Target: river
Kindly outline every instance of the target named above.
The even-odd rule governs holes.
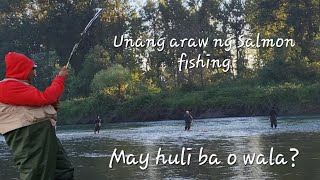
[[[75,167],[75,175],[77,180],[138,179],[168,179],[172,180],[193,179],[283,179],[320,179],[320,116],[298,117],[279,117],[277,129],[271,129],[268,117],[238,117],[205,119],[195,120],[190,131],[184,131],[184,121],[178,120],[150,122],[103,124],[100,134],[93,134],[93,125],[78,125],[58,126],[57,133],[71,159]],[[19,179],[17,169],[12,161],[12,157],[2,137],[0,137],[0,180]],[[129,165],[122,162],[117,163],[113,158],[112,168],[109,167],[112,155],[116,148],[117,155],[122,149],[127,156],[132,153],[138,161],[141,154],[143,159],[149,154],[147,170],[139,169],[147,164]],[[175,164],[163,164],[161,157],[157,165],[157,156],[159,148],[167,161],[169,155],[177,155],[179,163]],[[211,156],[211,165],[208,158],[205,164],[200,165],[199,157],[200,149],[204,149],[202,153]],[[251,164],[245,164],[243,157],[248,155],[252,158],[253,153],[257,158],[259,154],[259,162],[255,161]],[[185,150],[182,162],[187,163],[189,158],[189,164],[182,165],[181,159],[183,147]],[[230,161],[236,160],[234,164],[227,161],[229,156],[233,156]],[[299,153],[289,150],[294,147]],[[213,163],[216,157],[216,162],[220,161],[219,165]],[[261,165],[262,160],[266,163]]]

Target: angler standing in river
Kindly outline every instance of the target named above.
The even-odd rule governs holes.
[[[184,116],[185,124],[185,130],[190,130],[190,129],[192,122],[193,118],[190,113],[191,112],[187,111],[186,112]]]
[[[277,128],[277,119],[278,113],[276,111],[275,107],[272,107],[272,108],[269,114],[270,115],[270,119],[271,127],[272,129],[273,127]]]
[[[97,119],[95,121],[95,128],[94,133],[95,135],[97,131],[98,135],[101,127],[101,125],[102,121],[100,117],[100,116],[97,115]]]

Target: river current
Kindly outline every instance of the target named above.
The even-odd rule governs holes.
[[[75,168],[75,178],[80,180],[133,179],[171,179],[175,180],[190,179],[292,179],[320,179],[320,117],[316,116],[300,117],[279,117],[278,122],[278,129],[270,129],[270,123],[267,117],[238,117],[203,119],[195,119],[190,131],[184,131],[184,120],[177,120],[150,122],[103,124],[99,135],[93,133],[94,125],[79,125],[57,126],[57,132],[58,136],[65,148]],[[13,162],[12,157],[3,137],[0,137],[0,180],[18,179],[19,175]],[[127,162],[123,163],[123,158],[117,163],[115,158],[120,158],[119,154],[122,149],[125,154],[124,159],[133,161],[133,156],[138,163],[134,165]],[[168,160],[171,154],[173,159],[177,155],[176,164],[164,164],[164,160]],[[244,157],[249,155],[252,159],[254,154],[256,158],[250,163],[245,163]],[[200,160],[200,149],[202,149],[202,155],[208,155],[207,161],[203,163],[204,157]],[[138,159],[145,160],[149,154],[147,165]],[[233,156],[230,161],[234,160],[234,164],[228,161],[228,156]],[[164,158],[158,158],[159,149]],[[216,157],[220,164],[213,163]],[[144,166],[148,167],[144,170],[140,169]],[[189,154],[189,163],[182,165],[188,161]],[[109,162],[113,162],[111,168]],[[113,154],[115,150],[117,157]]]

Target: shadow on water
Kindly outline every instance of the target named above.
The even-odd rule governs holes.
[[[104,124],[100,134],[93,134],[93,125],[62,126],[58,128],[57,132],[76,169],[76,178],[82,180],[93,179],[97,180],[112,179],[238,179],[320,179],[320,169],[318,165],[320,161],[320,142],[320,117],[280,117],[278,129],[270,129],[268,117],[234,117],[232,118],[220,118],[195,120],[191,131],[184,131],[184,121],[167,121],[136,123]],[[113,168],[109,168],[110,157],[116,147],[119,153],[122,149],[127,154],[134,154],[138,160],[141,153],[144,159],[149,152],[150,158],[147,170],[141,170],[138,165],[129,165],[122,163],[113,163]],[[19,177],[7,147],[1,136],[0,141],[0,170],[1,168],[0,179],[10,179]],[[276,161],[276,155],[281,153],[286,161],[286,165],[260,165],[256,163],[244,165],[243,155],[250,154],[263,154],[266,162],[270,160],[270,150],[273,146],[274,151],[271,161]],[[159,147],[166,158],[170,155],[178,155],[180,161],[182,147],[193,148],[185,153],[184,161],[187,161],[187,155],[191,154],[190,165],[170,165],[156,164],[156,158]],[[216,154],[221,163],[210,165],[208,162],[199,166],[199,151],[201,147],[206,155]],[[228,154],[236,154],[237,161],[233,166],[227,163]],[[299,150],[299,155],[295,157],[295,162],[291,159],[295,152],[290,152],[290,148],[295,148]],[[292,169],[292,162],[297,166]]]

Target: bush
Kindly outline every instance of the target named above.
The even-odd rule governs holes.
[[[217,109],[221,111],[225,116],[229,116],[228,112],[244,116],[254,114],[267,115],[267,113],[272,106],[276,106],[280,110],[282,114],[288,113],[294,114],[298,114],[297,110],[304,112],[308,111],[303,107],[316,107],[320,101],[320,83],[307,85],[296,83],[288,83],[260,86],[248,85],[245,83],[237,82],[234,86],[219,85],[208,87],[202,91],[190,91],[192,92],[181,91],[169,92],[156,94],[148,93],[131,98],[121,103],[110,97],[102,94],[95,94],[88,98],[80,98],[64,102],[59,113],[60,119],[69,124],[77,122],[81,119],[98,114],[107,116],[111,114],[116,119],[128,121],[128,117],[135,120],[143,118],[144,115],[149,115],[153,113],[159,113],[162,118],[167,118],[162,114],[170,115],[170,113],[176,114],[186,109],[196,109],[200,110]]]
[[[102,94],[93,94],[92,96],[85,98],[77,98],[72,100],[64,101],[61,106],[58,112],[59,125],[60,124],[70,124],[81,123],[85,123],[87,122],[82,120],[87,118],[92,117],[91,119],[94,119],[96,115],[101,115],[99,116],[106,117],[104,119],[108,120],[108,114],[115,110],[116,105],[116,101],[112,98],[108,96],[106,96]]]

